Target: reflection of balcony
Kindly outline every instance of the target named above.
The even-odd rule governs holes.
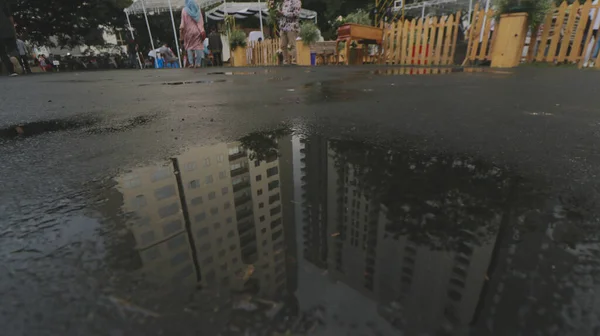
[[[254,229],[255,228],[254,223],[251,219],[250,221],[247,221],[240,224],[238,224],[238,231],[240,235],[242,235],[247,232]]]
[[[230,171],[230,175],[232,178],[236,176],[240,175],[249,171],[247,166],[246,166],[236,169]]]
[[[242,248],[242,261],[246,264],[255,264],[258,259],[256,243],[248,245]]]
[[[251,200],[251,196],[248,194],[243,194],[243,195],[238,197],[234,199],[234,203],[236,207],[244,204]]]
[[[251,184],[247,181],[243,182],[241,182],[233,186],[233,191],[236,192],[245,188],[249,187],[250,185]]]
[[[256,237],[254,232],[252,232],[240,237],[240,246],[244,247],[248,246],[253,243],[254,243],[255,246],[256,241]]]
[[[245,210],[238,211],[236,214],[236,218],[238,221],[238,222],[252,215],[253,214],[252,210],[248,209],[243,209]]]
[[[238,159],[246,156],[246,153],[244,151],[240,151],[240,152],[232,154],[229,155],[229,160],[231,161],[236,160]]]

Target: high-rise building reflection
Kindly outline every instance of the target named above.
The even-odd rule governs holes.
[[[124,196],[123,210],[134,218],[128,227],[132,234],[143,265],[139,271],[152,278],[179,284],[199,284],[206,288],[239,292],[247,291],[265,298],[283,297],[289,292],[287,282],[285,241],[286,237],[282,196],[285,189],[281,185],[280,176],[291,176],[291,163],[281,165],[279,156],[276,152],[266,157],[256,158],[252,150],[243,147],[239,141],[190,149],[165,164],[139,168],[118,177],[118,188]],[[293,227],[293,212],[286,217]],[[284,173],[282,169],[290,170]],[[293,235],[293,229],[288,235]]]
[[[471,228],[455,229],[466,219],[444,213],[438,200],[454,197],[467,203],[472,196],[483,190],[472,189],[472,184],[465,181],[482,179],[481,172],[448,159],[443,165],[448,179],[464,179],[465,191],[456,185],[432,188],[427,185],[427,172],[415,174],[409,173],[420,168],[391,151],[360,147],[338,141],[330,141],[318,136],[311,136],[302,140],[303,145],[300,150],[302,169],[304,253],[303,258],[319,268],[327,268],[330,280],[342,282],[378,304],[378,313],[392,325],[409,335],[413,334],[466,331],[475,314],[494,247],[496,229],[491,229],[492,235],[483,240],[471,239]],[[482,216],[472,204],[464,204],[465,216],[471,222],[481,221],[481,227],[498,228],[501,209],[492,209]],[[409,216],[412,204],[403,200],[412,198],[414,203],[431,203],[434,210]],[[427,221],[437,228],[437,233],[431,232],[431,244],[424,243],[421,234],[410,233],[422,223],[422,230],[426,238],[428,227],[424,225]],[[451,235],[457,231],[452,248],[434,248],[437,239],[445,239],[444,235]],[[404,170],[400,165],[410,166],[407,174],[403,175]],[[455,224],[445,223],[446,218],[454,218]],[[471,176],[460,175],[471,170]],[[435,164],[425,163],[428,168]],[[397,215],[406,212],[404,217]],[[471,205],[473,213],[468,212]],[[410,224],[418,223],[407,229]]]

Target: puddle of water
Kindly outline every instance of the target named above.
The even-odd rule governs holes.
[[[222,83],[227,81],[223,79],[217,79],[215,80],[202,80],[188,81],[184,81],[166,82],[161,84],[164,85],[175,85],[173,86],[179,85],[198,84],[205,84]]]
[[[503,335],[515,330],[535,330],[564,320],[562,310],[572,308],[562,298],[579,289],[575,267],[584,267],[573,260],[573,255],[588,246],[596,218],[594,201],[587,194],[559,198],[544,194],[516,172],[467,154],[424,151],[411,147],[380,146],[350,139],[333,139],[316,134],[296,135],[284,127],[276,130],[252,133],[234,141],[189,149],[167,161],[133,168],[106,182],[97,182],[100,191],[86,211],[99,214],[106,254],[103,266],[121,270],[111,276],[110,291],[103,289],[101,300],[79,301],[78,306],[107,320],[91,319],[85,323],[108,325],[125,319],[140,333],[160,330],[186,333],[201,326],[212,334],[359,334],[376,335],[463,334],[467,331],[482,335],[493,332]]]

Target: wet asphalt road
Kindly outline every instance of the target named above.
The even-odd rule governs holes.
[[[513,71],[453,72],[441,74],[405,75],[405,68],[344,68],[249,69],[217,71],[124,71],[56,74],[0,80],[0,187],[0,322],[6,335],[600,335],[598,239],[598,144],[600,121],[596,72],[589,71],[525,68]]]

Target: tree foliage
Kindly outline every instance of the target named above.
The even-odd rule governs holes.
[[[102,37],[103,28],[123,28],[127,25],[123,9],[131,4],[133,0],[54,0],[50,1],[44,0],[9,0],[17,28],[17,32],[36,45],[59,46],[67,46],[71,47],[83,44],[92,45],[100,45],[105,43]],[[49,37],[56,37],[56,41],[52,41]]]

